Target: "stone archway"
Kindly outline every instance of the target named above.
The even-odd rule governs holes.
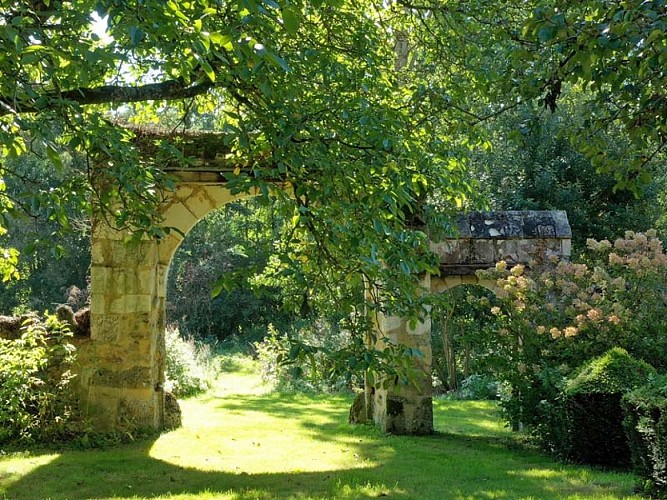
[[[164,423],[164,343],[166,286],[168,269],[174,254],[184,237],[196,223],[213,210],[229,202],[250,196],[233,194],[226,188],[223,176],[219,172],[189,170],[175,173],[180,180],[175,191],[161,207],[165,226],[176,229],[162,240],[143,240],[134,244],[126,244],[128,234],[114,230],[101,221],[95,221],[92,234],[91,301],[91,337],[79,345],[78,372],[82,409],[98,429],[106,429],[126,426],[162,428]],[[477,283],[475,271],[493,266],[497,260],[527,264],[554,255],[567,258],[570,253],[571,231],[564,212],[497,212],[471,214],[458,218],[458,237],[432,243],[431,247],[440,257],[440,276],[422,276],[422,286],[426,292],[438,292],[465,282]],[[414,434],[430,433],[433,429],[430,372],[431,366],[430,317],[413,326],[403,318],[379,315],[375,319],[376,327],[386,342],[400,343],[419,350],[423,356],[414,359],[416,368],[425,376],[415,386],[366,387],[366,414],[387,432]]]
[[[127,233],[114,230],[100,220],[94,222],[92,235],[91,292],[91,338],[79,345],[78,372],[82,409],[98,428],[105,429],[126,426],[162,428],[164,421],[164,342],[166,283],[170,263],[182,240],[195,224],[213,210],[250,195],[234,195],[225,186],[224,180],[219,173],[189,171],[175,173],[180,180],[175,191],[161,207],[165,227],[174,228],[167,237],[159,241],[146,239],[134,244],[126,244]]]
[[[431,248],[440,258],[440,274],[436,276],[426,275],[422,277],[422,286],[427,292],[439,293],[462,284],[476,284],[493,290],[496,284],[479,280],[475,271],[491,268],[500,260],[506,261],[509,265],[522,264],[529,267],[545,261],[553,255],[561,259],[569,258],[571,251],[571,231],[565,211],[506,211],[502,212],[475,212],[460,216],[457,221],[458,236],[431,243]],[[366,415],[385,431],[397,434],[427,434],[433,432],[433,424],[431,376],[432,353],[431,342],[431,321],[428,317],[412,328],[405,319],[380,315],[374,320],[380,338],[384,336],[385,342],[399,343],[419,350],[422,355],[414,359],[415,365],[421,377],[413,384],[384,388],[379,385],[372,386],[365,384]]]

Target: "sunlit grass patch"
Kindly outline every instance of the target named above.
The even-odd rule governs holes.
[[[4,456],[0,456],[0,494],[4,490],[2,489],[10,486],[23,477],[28,475],[40,467],[45,466],[57,459],[60,454],[46,454],[14,453]]]
[[[199,397],[182,401],[183,427],[150,440],[99,451],[65,451],[61,453],[0,458],[0,497],[25,499],[124,498],[199,499],[363,499],[381,497],[404,499],[468,499],[491,498],[514,499],[602,499],[631,498],[635,476],[562,465],[523,446],[506,447],[515,437],[499,420],[494,402],[435,401],[436,435],[422,437],[386,436],[373,427],[348,425],[347,417],[351,396],[270,393],[254,371],[245,369],[225,373],[211,391]]]
[[[511,432],[500,418],[500,412],[497,401],[465,401],[434,399],[434,425],[436,430],[453,434],[460,434],[471,436],[509,437]]]

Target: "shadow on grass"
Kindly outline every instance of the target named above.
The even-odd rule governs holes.
[[[231,398],[220,399],[217,408],[225,412],[254,412],[266,414],[279,418],[298,420],[303,428],[317,430],[312,436],[317,439],[328,441],[337,436],[350,433],[350,426],[346,425],[349,409],[353,399],[353,395],[320,395],[271,393],[263,395],[235,395]],[[434,400],[434,421],[436,430],[445,430],[449,434],[498,437],[499,431],[503,436],[503,441],[511,440],[509,431],[504,432],[500,419],[500,410],[487,402],[465,401],[444,401]],[[313,405],[317,405],[317,412],[312,411]]]
[[[553,470],[531,457],[514,461],[498,443],[488,443],[483,440],[440,435],[428,438],[398,438],[413,443],[384,463],[364,468],[313,472],[277,473],[235,473],[184,468],[149,456],[150,443],[98,454],[89,462],[85,452],[66,452],[49,464],[38,468],[6,489],[6,497],[13,499],[71,499],[121,497],[147,498],[161,495],[202,494],[215,497],[225,494],[232,498],[364,498],[383,496],[394,498],[444,499],[455,498],[525,498],[558,499],[576,495],[580,498],[606,497],[619,498],[630,491],[620,491],[613,484],[590,484],[576,471]],[[365,454],[373,450],[372,446],[359,446],[358,452]],[[424,458],[435,465],[423,468]],[[559,474],[558,485],[553,483],[555,474]],[[384,438],[396,442],[397,438]]]
[[[5,479],[6,489],[0,491],[11,499],[69,499],[121,497],[145,498],[174,495],[235,498],[368,498],[375,497],[427,499],[488,498],[514,499],[525,498],[558,499],[570,497],[585,498],[620,498],[630,494],[631,480],[620,481],[617,476],[592,472],[586,469],[561,466],[534,452],[509,450],[503,443],[503,438],[444,433],[424,437],[386,436],[371,428],[348,426],[345,422],[349,398],[294,395],[283,397],[276,395],[254,396],[236,395],[228,399],[215,402],[221,414],[236,411],[256,411],[291,420],[297,419],[313,438],[330,441],[344,435],[348,453],[355,457],[356,463],[340,470],[248,473],[226,470],[206,470],[184,467],[150,456],[154,441],[145,441],[103,451],[68,451],[11,482],[11,478]],[[319,403],[316,414],[309,406],[308,401]],[[211,442],[211,454],[216,446]]]

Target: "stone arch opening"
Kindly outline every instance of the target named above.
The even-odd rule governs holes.
[[[250,196],[232,194],[217,175],[213,176],[205,172],[184,172],[175,190],[160,208],[165,227],[172,228],[167,236],[159,241],[146,239],[134,244],[126,244],[127,233],[114,230],[99,220],[94,222],[92,235],[91,294],[91,337],[79,349],[77,370],[83,413],[94,419],[97,428],[114,428],[126,426],[161,428],[164,422],[164,369],[165,349],[164,344],[166,285],[169,268],[174,255],[183,239],[196,223],[212,211],[230,202]]]
[[[421,283],[426,292],[439,293],[462,284],[474,284],[493,289],[496,285],[477,277],[476,271],[493,267],[496,262],[503,260],[509,265],[522,264],[529,267],[546,261],[553,256],[563,259],[569,258],[571,251],[571,232],[566,213],[562,211],[506,211],[502,212],[474,212],[458,216],[455,236],[430,243],[431,250],[440,258],[439,275],[423,275]],[[422,355],[413,360],[421,376],[417,383],[386,388],[378,386],[366,387],[366,401],[365,414],[385,431],[400,434],[425,434],[433,432],[432,388],[431,375],[433,357],[431,339],[432,320],[428,317],[414,329],[404,319],[387,316],[379,316],[377,323],[378,332],[391,342],[418,349]]]
[[[494,322],[491,310],[495,301],[495,287],[488,283],[479,283],[475,284],[461,284],[439,292],[432,310],[432,325],[431,336],[433,359],[432,367],[434,395],[460,390],[463,381],[472,375],[478,375],[485,369],[483,360],[489,355],[489,348],[493,342],[493,336],[490,329]]]

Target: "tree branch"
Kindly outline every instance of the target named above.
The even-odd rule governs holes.
[[[125,86],[109,85],[92,88],[80,88],[59,92],[50,92],[43,95],[50,101],[55,100],[63,100],[72,101],[81,105],[106,104],[115,104],[153,100],[178,100],[187,99],[204,94],[214,86],[212,82],[197,83],[189,85],[179,80],[169,80],[162,82],[129,87]],[[39,106],[34,102],[21,102],[20,107],[15,105],[16,101],[12,98],[0,96],[0,117],[9,114],[34,113],[42,110],[45,106]]]

